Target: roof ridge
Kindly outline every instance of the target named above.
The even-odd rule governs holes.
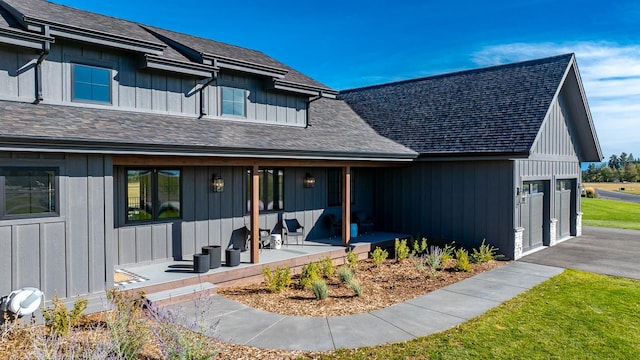
[[[422,81],[469,74],[480,73],[505,68],[516,67],[524,65],[531,65],[550,62],[564,58],[569,58],[575,55],[572,53],[567,53],[565,54],[557,55],[541,58],[510,63],[502,64],[470,69],[460,70],[452,72],[402,80],[353,88],[341,90],[338,92],[343,93],[357,92],[365,90],[375,89],[412,83]]]

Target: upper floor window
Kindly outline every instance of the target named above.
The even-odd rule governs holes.
[[[259,211],[265,211],[284,210],[284,170],[280,168],[266,168],[264,169],[259,169],[259,192],[258,196],[259,200]],[[251,211],[251,171],[247,170],[247,210]]]
[[[57,215],[57,169],[51,168],[32,168],[9,167],[1,169],[0,178],[0,195],[2,198],[2,207],[0,210],[2,218],[11,217],[29,217],[35,215],[45,216],[48,215]]]
[[[245,116],[246,100],[246,91],[243,89],[232,88],[226,87],[222,87],[222,115],[229,115],[243,117]]]
[[[111,73],[110,69],[96,67],[77,64],[73,64],[72,97],[72,101],[81,101],[103,103],[111,103]]]
[[[151,220],[174,219],[181,217],[181,171],[176,169],[129,169],[127,172],[126,206],[127,204],[127,222]]]

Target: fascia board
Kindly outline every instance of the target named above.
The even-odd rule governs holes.
[[[145,62],[144,67],[152,69],[162,70],[172,72],[208,78],[209,77],[213,77],[213,74],[218,70],[212,67],[196,66],[189,64],[176,61],[172,61],[151,55],[145,55]]]
[[[201,54],[204,60],[208,59],[213,61],[214,66],[222,68],[266,76],[277,78],[283,78],[288,72],[288,70],[280,68],[244,61],[210,54],[205,53]]]
[[[21,31],[17,31],[12,29],[0,28],[0,43],[19,46],[38,50],[42,50],[46,41],[53,42],[53,39],[49,37],[33,34],[26,33]]]

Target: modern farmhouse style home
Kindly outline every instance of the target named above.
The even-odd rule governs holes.
[[[71,300],[78,294],[97,303],[114,284],[114,269],[188,261],[206,245],[241,248],[244,264],[260,264],[265,235],[284,235],[292,253],[309,246],[305,241],[339,238],[335,245],[349,245],[354,231],[384,234],[421,234],[435,241],[456,241],[457,245],[477,246],[485,239],[509,259],[580,233],[580,162],[603,159],[573,54],[339,92],[257,51],[38,0],[0,0],[0,247],[5,259],[0,264],[0,296],[23,287],[40,287],[48,299],[55,295]],[[301,228],[289,229],[287,220],[297,220]]]

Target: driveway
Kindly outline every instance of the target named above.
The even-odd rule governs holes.
[[[611,191],[596,189],[596,193],[599,198],[615,200],[636,203],[640,203],[640,195],[625,193],[621,192]]]
[[[557,245],[524,257],[518,261],[552,266],[577,269],[596,273],[640,279],[640,262],[638,258],[640,254],[640,231],[634,230],[615,229],[591,227],[583,227],[583,236],[567,240]]]

